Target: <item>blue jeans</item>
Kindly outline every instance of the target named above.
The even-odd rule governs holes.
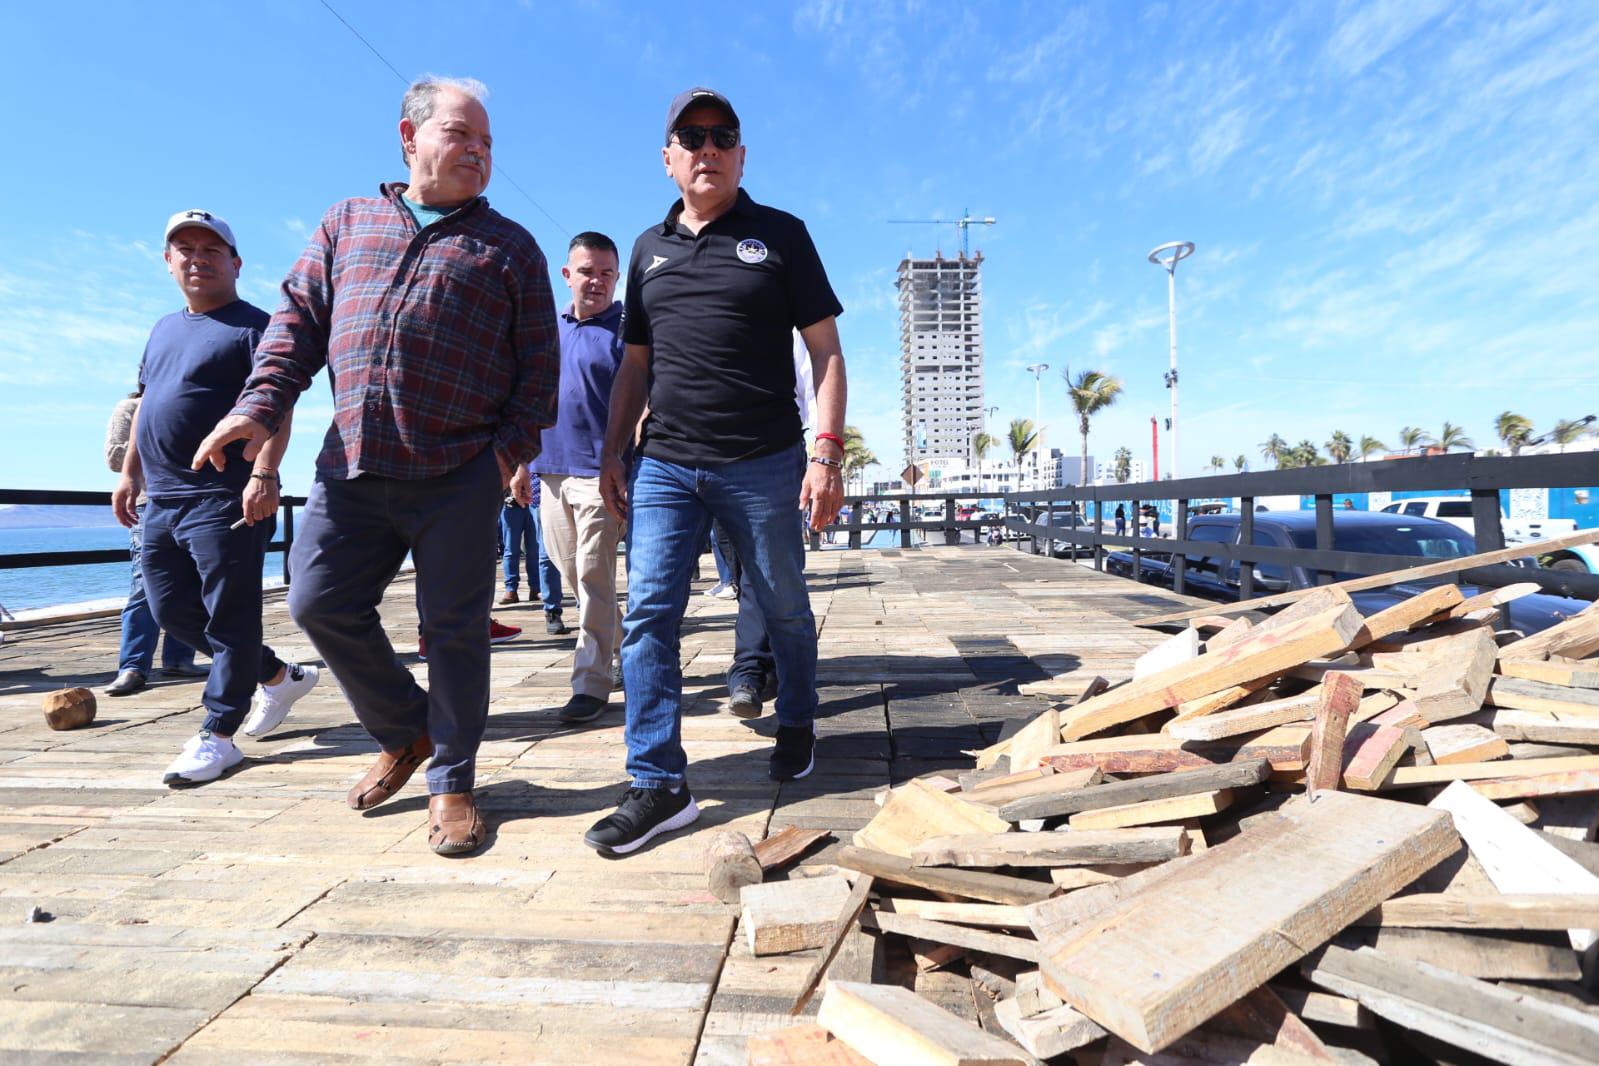
[[[118,671],[135,670],[146,676],[150,675],[161,631],[148,604],[142,569],[143,511],[141,507],[138,521],[129,531],[131,563],[131,577],[129,593],[121,617],[121,634]],[[194,666],[196,651],[168,632],[162,651],[163,668]]]
[[[559,570],[544,549],[539,510],[537,506],[525,507],[506,505],[501,508],[499,519],[503,556],[504,589],[515,592],[519,586],[520,563],[524,553],[527,557],[530,587],[534,582],[535,559],[537,570],[537,582],[540,598],[546,611],[558,613],[561,607],[563,593]]]
[[[769,634],[778,680],[776,715],[780,725],[811,728],[815,717],[817,638],[804,575],[804,541],[796,514],[807,455],[798,443],[774,455],[715,467],[693,468],[642,456],[633,469],[629,496],[628,609],[624,620],[621,659],[625,679],[627,770],[638,788],[672,787],[684,780],[687,759],[681,744],[681,675],[679,632],[700,547],[713,517],[724,526],[741,559],[749,589]]]
[[[710,540],[712,555],[718,574],[718,583],[722,586],[738,587],[740,575],[736,554],[729,551],[731,544],[725,535],[713,521]]]

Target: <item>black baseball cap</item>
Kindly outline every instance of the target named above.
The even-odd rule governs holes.
[[[696,87],[683,92],[674,97],[668,109],[665,127],[665,142],[670,143],[672,133],[684,111],[698,104],[713,104],[723,109],[727,114],[734,127],[741,125],[736,112],[727,98],[717,91],[703,87]]]

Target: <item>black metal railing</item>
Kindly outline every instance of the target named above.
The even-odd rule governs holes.
[[[862,548],[862,534],[888,530],[898,532],[899,547],[913,547],[913,533],[937,534],[946,545],[960,544],[961,533],[971,530],[980,541],[986,529],[1003,524],[1003,515],[985,519],[977,515],[961,519],[959,500],[977,501],[1003,498],[1001,493],[962,493],[928,493],[912,495],[890,495],[880,494],[846,495],[843,505],[851,510],[846,521],[836,522],[810,534],[811,549],[815,550],[821,547],[823,533],[847,533],[847,547]],[[893,519],[865,521],[865,504],[870,504]],[[940,511],[939,517],[931,519],[916,516],[929,504],[936,504]]]

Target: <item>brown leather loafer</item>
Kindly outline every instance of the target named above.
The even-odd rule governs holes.
[[[458,792],[431,795],[429,803],[429,845],[435,853],[448,856],[467,854],[479,848],[486,838],[486,827],[476,807],[472,792]]]
[[[421,763],[432,755],[433,747],[430,737],[424,735],[407,748],[394,751],[383,751],[375,763],[359,783],[350,790],[347,797],[347,804],[354,810],[368,810],[382,803],[400,791]]]

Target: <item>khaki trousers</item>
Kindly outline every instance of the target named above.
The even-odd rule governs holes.
[[[572,677],[572,692],[607,700],[612,689],[611,670],[621,633],[621,614],[616,593],[616,567],[620,525],[605,508],[599,490],[599,478],[543,474],[541,478],[541,517],[545,549],[577,599],[579,632]]]

